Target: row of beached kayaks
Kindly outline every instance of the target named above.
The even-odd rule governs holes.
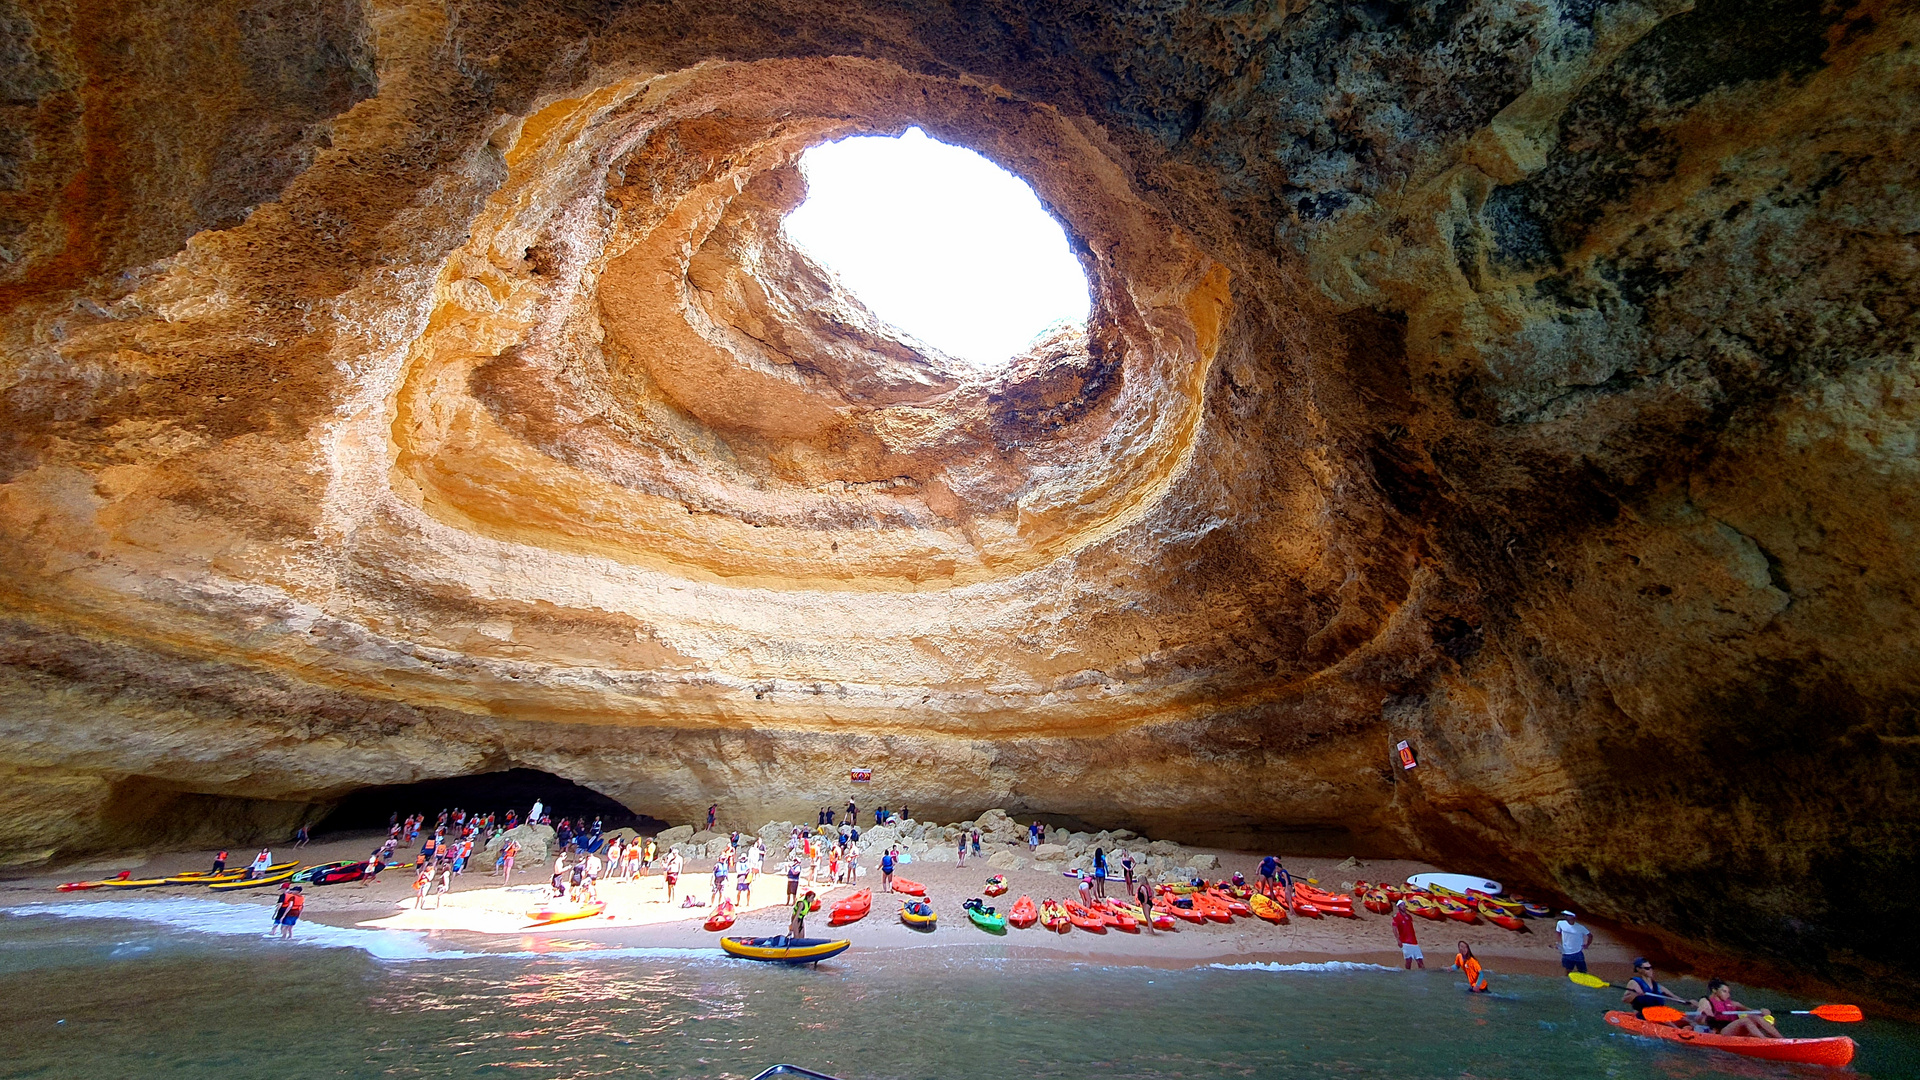
[[[94,890],[134,890],[168,886],[186,886],[205,887],[215,891],[231,891],[277,885],[284,883],[325,885],[360,880],[365,877],[366,864],[358,860],[324,864],[302,868],[298,861],[283,862],[266,867],[258,876],[248,877],[248,867],[222,871],[217,874],[210,872],[189,872],[162,877],[134,878],[129,870],[117,876],[101,880],[68,882],[56,887],[63,892]]]

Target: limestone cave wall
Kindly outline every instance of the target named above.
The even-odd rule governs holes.
[[[1906,923],[1920,882],[1916,258],[1916,11],[1907,3],[1537,0],[1324,3],[296,2],[19,2],[0,21],[0,862],[24,867],[186,837],[171,821],[270,831],[360,787],[528,767],[570,778],[662,819],[688,819],[716,797],[741,817],[795,817],[845,797],[848,766],[875,767],[873,797],[958,819],[995,805],[1195,840],[1417,855],[1506,877],[1664,939],[1669,949],[1920,1003]],[[980,151],[1033,182],[1094,282],[1094,318],[994,374],[968,369],[885,326],[781,236],[778,218],[805,195],[796,157],[820,140],[912,127]]]

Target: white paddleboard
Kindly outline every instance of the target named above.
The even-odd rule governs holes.
[[[1473,876],[1445,873],[1426,873],[1410,876],[1407,880],[1408,884],[1423,890],[1436,886],[1464,894],[1471,890],[1497,896],[1503,891],[1500,882]]]

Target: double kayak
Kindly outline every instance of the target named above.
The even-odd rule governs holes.
[[[1701,1032],[1649,1022],[1630,1012],[1611,1011],[1605,1014],[1606,1021],[1624,1033],[1699,1048],[1707,1048],[1759,1059],[1837,1067],[1848,1065],[1854,1056],[1856,1045],[1847,1035],[1816,1038],[1770,1038],[1730,1036]]]
[[[815,963],[839,954],[850,947],[850,941],[842,939],[792,938],[781,936],[760,938],[722,937],[721,942],[722,949],[730,955],[740,958],[766,962],[793,964]]]

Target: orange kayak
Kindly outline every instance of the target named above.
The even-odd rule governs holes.
[[[1194,893],[1192,897],[1194,909],[1208,920],[1223,923],[1231,923],[1233,915],[1224,902],[1217,897],[1202,893]]]
[[[1251,917],[1253,913],[1251,908],[1245,899],[1233,896],[1221,890],[1210,890],[1209,895],[1232,915],[1243,917]]]
[[[1039,920],[1039,910],[1029,896],[1023,894],[1012,906],[1008,919],[1009,923],[1017,928],[1029,928]]]
[[[1318,907],[1296,894],[1293,904],[1294,912],[1313,919],[1321,919],[1323,915]]]
[[[1155,913],[1160,914],[1165,914],[1194,923],[1200,923],[1206,921],[1204,916],[1198,909],[1187,907],[1182,907],[1174,903],[1170,895],[1162,894],[1155,902]]]
[[[926,894],[925,887],[919,883],[897,876],[892,877],[891,892],[907,895],[924,897]]]
[[[1067,902],[1062,905],[1072,926],[1085,932],[1105,934],[1106,924],[1104,920],[1084,907],[1074,902]]]
[[[1476,924],[1480,921],[1478,914],[1472,909],[1458,901],[1445,897],[1437,898],[1437,904],[1443,914],[1448,918],[1465,923]]]
[[[1850,1064],[1856,1049],[1854,1041],[1846,1036],[1782,1039],[1730,1036],[1697,1032],[1648,1022],[1629,1012],[1611,1011],[1605,1014],[1606,1021],[1624,1033],[1689,1046],[1715,1049],[1751,1058],[1839,1067]]]
[[[1106,900],[1100,905],[1102,917],[1106,924],[1127,933],[1138,933],[1140,917],[1137,909],[1123,902],[1112,900]]]
[[[1041,923],[1046,929],[1062,933],[1068,933],[1072,927],[1072,922],[1064,908],[1056,901],[1050,899],[1043,902],[1041,906]]]
[[[866,917],[870,912],[872,900],[872,889],[862,889],[842,900],[835,903],[829,919],[829,926],[838,926],[858,921]]]

